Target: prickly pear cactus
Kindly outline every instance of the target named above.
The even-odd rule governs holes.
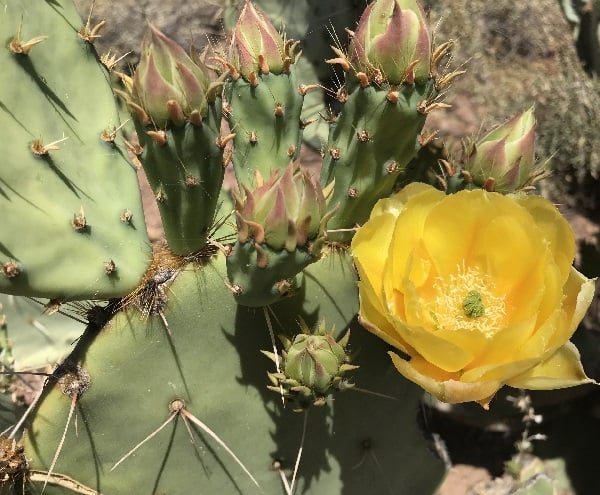
[[[284,169],[289,162],[299,156],[302,126],[301,117],[303,98],[309,88],[297,80],[295,62],[299,55],[298,43],[279,34],[269,19],[248,1],[240,12],[239,19],[228,41],[229,45],[226,58],[220,61],[228,73],[223,94],[227,104],[224,109],[231,131],[235,133],[233,163],[239,186],[257,186],[255,173],[259,172],[264,177],[268,177],[272,171]]]
[[[131,110],[140,145],[135,147],[154,193],[160,211],[166,238],[172,251],[182,255],[201,250],[207,242],[213,222],[224,174],[223,150],[228,139],[220,135],[221,111],[220,93],[223,82],[210,80],[207,68],[197,53],[193,59],[177,44],[151,25],[142,47],[142,57],[134,78],[121,74],[126,91],[116,90]]]
[[[274,27],[267,14],[246,0],[224,49],[208,55],[185,50],[151,24],[142,46],[141,60],[133,75],[115,72],[109,59],[102,66],[92,44],[103,24],[83,26],[66,0],[9,2],[0,15],[1,32],[13,33],[0,52],[0,116],[13,143],[0,170],[0,229],[1,292],[46,298],[44,315],[6,310],[13,299],[1,299],[0,325],[6,334],[0,340],[5,374],[15,371],[10,347],[34,343],[22,330],[59,328],[78,333],[62,357],[44,347],[41,355],[55,360],[29,407],[0,437],[0,493],[125,495],[133,493],[346,494],[434,493],[448,468],[432,451],[417,423],[422,389],[398,376],[385,342],[359,325],[359,304],[358,283],[349,241],[380,198],[387,197],[398,184],[421,177],[408,166],[417,151],[432,138],[421,133],[428,112],[444,107],[441,96],[458,73],[438,70],[452,43],[433,46],[422,8],[413,0],[379,0],[367,6],[345,49],[337,37],[330,62],[345,71],[345,82],[335,91],[341,111],[310,115],[304,97],[320,90],[315,81],[304,80],[312,71],[299,70],[300,46]],[[531,152],[531,161],[517,155],[486,169],[494,144],[477,143],[455,182],[461,188],[474,187],[519,189],[527,185],[533,168],[533,129],[526,140],[518,130],[509,140],[516,152]],[[150,248],[145,232],[136,177],[126,152],[134,153],[144,168],[160,210],[166,240]],[[304,128],[315,118],[330,129],[321,172],[307,169],[299,158]],[[117,95],[130,112],[138,137],[120,142]],[[223,184],[228,164],[234,169],[230,183]],[[114,75],[120,78],[119,88],[109,88]],[[38,354],[31,366],[48,364]],[[75,323],[63,324],[65,314],[75,318]],[[67,75],[55,67],[74,67]]]
[[[340,210],[330,224],[330,229],[341,229],[331,238],[346,241],[351,237],[351,232],[344,230],[364,223],[377,200],[390,194],[396,182],[406,183],[416,179],[406,167],[420,148],[434,136],[421,134],[428,113],[445,105],[439,99],[440,93],[458,73],[443,74],[438,72],[438,66],[450,48],[450,42],[433,49],[421,5],[415,2],[405,2],[402,8],[397,2],[372,2],[365,10],[355,31],[351,31],[348,52],[335,48],[336,57],[327,62],[341,66],[346,75],[345,84],[338,89],[336,97],[342,107],[341,114],[329,116],[330,132],[324,155],[321,177],[322,185],[335,184],[330,202],[340,205]]]

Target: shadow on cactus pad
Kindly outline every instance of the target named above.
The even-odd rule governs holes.
[[[431,452],[414,421],[421,392],[394,372],[386,354],[386,345],[355,325],[357,303],[354,273],[347,257],[330,256],[306,269],[304,293],[274,305],[269,319],[275,333],[297,334],[299,315],[311,327],[327,314],[327,324],[342,332],[351,327],[350,352],[359,369],[347,375],[356,385],[355,389],[334,394],[322,408],[310,407],[307,413],[294,413],[290,404],[283,408],[280,394],[267,390],[267,373],[275,366],[259,350],[272,348],[264,308],[238,308],[224,282],[226,275],[224,259],[220,255],[201,268],[186,266],[169,288],[169,301],[163,313],[173,334],[169,336],[158,317],[141,318],[132,308],[119,313],[99,334],[86,336],[72,356],[91,374],[91,386],[77,401],[79,437],[70,426],[53,473],[72,477],[94,492],[112,495],[135,493],[247,493],[286,494],[285,483],[291,484],[299,448],[304,445],[297,472],[295,494],[354,494],[427,493],[437,486],[445,474],[443,465]],[[54,386],[38,410],[27,438],[27,454],[36,473],[48,470],[65,427],[71,401]],[[258,488],[237,461],[202,428],[188,419],[191,415],[216,433],[258,482]],[[184,402],[187,415],[170,416],[169,405],[178,399]],[[55,477],[45,491],[48,495],[72,492],[57,486]],[[42,482],[30,483],[32,494],[41,490]],[[124,455],[145,440],[130,456]],[[305,417],[306,434],[302,445]]]

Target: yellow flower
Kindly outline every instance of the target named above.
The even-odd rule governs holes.
[[[475,401],[486,407],[503,384],[526,389],[556,389],[592,382],[584,373],[576,347],[569,340],[592,301],[595,281],[586,278],[571,266],[575,252],[574,236],[568,224],[553,205],[539,196],[508,196],[482,190],[464,191],[448,196],[430,186],[414,182],[391,198],[381,200],[375,205],[370,218],[357,233],[352,243],[352,251],[359,274],[360,321],[369,330],[399,350],[404,356],[390,352],[394,364],[400,373],[443,401],[453,403]]]

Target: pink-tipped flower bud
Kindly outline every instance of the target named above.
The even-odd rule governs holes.
[[[430,75],[430,35],[426,24],[424,11],[416,0],[377,0],[367,6],[359,21],[358,25],[350,44],[348,57],[350,65],[357,73],[365,73],[369,79],[376,82],[383,81],[393,84],[408,82],[424,83]]]
[[[207,110],[207,94],[210,84],[209,78],[203,69],[191,59],[181,46],[151,25],[143,43],[140,62],[136,70],[133,82],[132,96],[135,103],[139,104],[157,127],[164,127],[168,120],[178,120],[175,109],[181,110],[186,117],[196,110],[202,116],[206,116]]]
[[[515,116],[507,122],[493,130],[476,143],[466,148],[465,169],[474,185],[502,193],[508,193],[513,192],[533,183],[541,173],[535,162],[535,120],[533,107],[526,111]]]
[[[298,46],[286,41],[278,32],[265,14],[253,5],[250,0],[246,1],[230,39],[228,61],[246,80],[250,81],[255,79],[260,74],[272,73],[277,74],[289,72],[289,65],[295,61],[294,49]]]
[[[249,226],[249,235],[256,238],[256,230],[260,230],[261,242],[264,233],[264,242],[275,250],[286,249],[291,252],[298,247],[306,247],[309,242],[324,236],[325,225],[330,216],[326,211],[326,201],[320,186],[312,177],[295,162],[291,162],[282,173],[274,172],[269,179],[252,191],[246,188],[245,199],[236,198],[239,223]],[[247,231],[240,225],[240,232]]]

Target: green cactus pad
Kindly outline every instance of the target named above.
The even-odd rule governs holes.
[[[0,121],[5,145],[0,168],[0,210],[2,214],[0,229],[0,291],[14,294],[71,300],[110,298],[126,294],[136,286],[151,260],[136,174],[118,140],[111,142],[104,141],[100,134],[109,135],[120,125],[107,70],[100,64],[94,47],[77,35],[82,23],[71,3],[63,0],[49,2],[25,1],[5,4],[0,15],[0,32],[4,33],[0,54]],[[38,36],[48,36],[44,41],[33,45],[27,54],[14,53]],[[120,219],[128,212],[129,221]]]
[[[284,495],[280,473],[272,466],[276,460],[290,480],[302,436],[304,415],[282,407],[281,397],[267,389],[267,373],[275,367],[259,350],[271,348],[263,310],[237,306],[225,284],[225,260],[220,256],[202,269],[185,268],[169,289],[170,299],[164,313],[173,334],[169,338],[158,317],[143,320],[133,309],[122,312],[97,335],[85,336],[74,356],[92,376],[91,388],[78,399],[79,437],[71,426],[54,471],[108,495],[123,495],[133,493],[256,493]],[[303,295],[275,304],[271,319],[275,333],[298,331],[296,318],[300,316],[313,328],[323,316],[342,333],[352,323],[351,347],[361,368],[353,375],[358,386],[394,397],[389,399],[364,394],[353,390],[337,394],[328,406],[309,410],[304,450],[298,469],[296,494],[343,494],[433,493],[445,470],[428,449],[414,421],[421,392],[395,373],[386,354],[386,344],[355,326],[356,294],[344,298],[343,284],[355,292],[353,277],[342,276],[349,261],[331,258],[312,265],[307,271]],[[27,452],[32,470],[47,470],[62,434],[71,401],[55,388],[48,394],[38,410],[27,438]],[[177,417],[113,470],[109,469],[126,453],[164,423],[169,415],[168,405],[175,399],[183,399],[187,410],[213,430],[230,447],[260,484],[258,489],[239,465],[203,431],[190,422],[193,444],[181,417]],[[47,495],[72,493],[49,483]],[[43,481],[30,482],[32,492],[40,491]]]
[[[328,225],[328,229],[348,229],[367,220],[371,210],[377,200],[390,194],[400,175],[404,173],[408,164],[420,148],[418,137],[425,123],[426,115],[418,110],[421,103],[433,97],[433,80],[424,85],[404,84],[397,89],[397,101],[393,103],[388,98],[392,88],[383,86],[356,87],[348,96],[341,114],[332,121],[321,176],[321,183],[323,187],[335,180],[334,192],[329,201],[330,208],[339,203],[341,207]],[[332,240],[345,241],[352,237],[348,232],[330,236]],[[407,172],[405,181],[410,183],[411,177]]]
[[[228,276],[237,302],[245,306],[258,307],[274,303],[288,296],[301,283],[294,278],[307,266],[316,260],[306,249],[296,249],[290,253],[286,249],[275,251],[264,243],[259,247],[262,253],[268,260],[266,267],[258,267],[258,253],[253,241],[242,243],[238,241],[233,247],[232,253],[227,257],[227,264]],[[287,284],[288,279],[292,281]]]
[[[201,125],[194,125],[187,121],[183,127],[173,126],[164,132],[165,142],[160,144],[146,134],[146,129],[138,124],[137,129],[143,149],[140,159],[156,198],[169,247],[175,254],[187,255],[200,250],[204,247],[214,222],[214,215],[224,177],[223,150],[217,143],[221,118],[221,110],[220,99],[216,103],[208,103],[208,114],[203,120]]]
[[[256,188],[255,170],[259,172],[265,180],[270,176],[272,171],[284,169],[291,161],[299,156],[302,134],[301,116],[303,97],[298,91],[299,84],[296,80],[294,65],[290,65],[290,74],[262,74],[258,76],[258,84],[254,87],[242,78],[226,81],[224,88],[224,97],[227,102],[224,112],[228,119],[230,128],[236,135],[233,141],[234,148],[233,163],[237,180],[240,186],[245,185],[252,189]]]

